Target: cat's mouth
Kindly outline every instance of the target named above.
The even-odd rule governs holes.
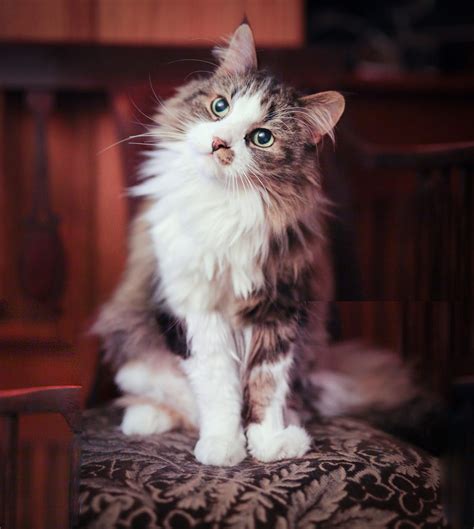
[[[235,155],[234,151],[230,148],[225,148],[227,149],[220,149],[210,154],[220,163],[220,164],[225,166],[230,165],[233,161],[235,157]]]

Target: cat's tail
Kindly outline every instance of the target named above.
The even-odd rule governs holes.
[[[416,382],[413,369],[402,360],[400,356],[392,352],[369,347],[360,342],[345,342],[330,346],[322,358],[318,369],[311,372],[308,378],[311,406],[323,417],[347,416],[360,417],[388,432],[412,442],[434,453],[442,451],[445,441],[444,435],[445,411],[442,401],[422,388],[420,384]]]

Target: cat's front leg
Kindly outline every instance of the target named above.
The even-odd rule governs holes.
[[[213,313],[194,315],[186,319],[188,339],[190,346],[190,357],[182,363],[189,379],[196,398],[199,414],[200,437],[195,448],[195,456],[203,464],[222,466],[233,466],[246,457],[246,441],[241,422],[242,393],[236,357],[235,344],[230,327],[221,314]]]
[[[251,341],[245,398],[246,416],[248,425],[247,429],[248,449],[257,460],[267,462],[303,456],[309,449],[311,440],[306,431],[300,426],[285,424],[284,414],[289,386],[289,378],[293,357],[291,342],[288,338],[291,331],[285,323],[273,323],[268,325],[258,325],[253,328]]]

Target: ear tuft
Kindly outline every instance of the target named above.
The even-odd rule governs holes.
[[[334,140],[334,134],[333,130],[343,113],[345,106],[345,101],[343,96],[339,93],[335,91],[327,91],[303,97],[299,100],[310,113],[310,120],[314,133],[316,143],[320,141],[323,136],[327,134]]]
[[[248,70],[253,70],[257,68],[257,59],[254,39],[252,31],[247,21],[244,21],[237,29],[232,36],[229,41],[228,47],[224,48],[215,48],[214,53],[220,61],[219,71],[235,74],[243,73]]]

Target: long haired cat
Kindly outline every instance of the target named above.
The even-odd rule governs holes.
[[[117,367],[116,382],[126,396],[122,430],[126,434],[151,434],[179,427],[196,427],[200,431],[194,454],[200,462],[213,465],[236,465],[249,453],[262,462],[302,456],[310,447],[310,438],[288,405],[290,382],[295,364],[310,377],[312,358],[325,351],[325,306],[331,295],[331,272],[324,230],[325,201],[317,165],[317,145],[325,135],[330,136],[344,109],[344,99],[338,92],[324,92],[305,97],[258,69],[252,29],[244,22],[235,32],[227,46],[215,52],[220,64],[209,78],[190,81],[159,109],[151,136],[156,143],[141,171],[143,179],[132,192],[144,198],[143,206],[132,225],[126,274],[109,302],[103,308],[94,330],[103,337],[107,359]],[[334,399],[330,392],[341,378],[321,378],[321,373],[313,375],[314,386],[319,384],[320,401],[333,414],[344,408],[341,401],[364,403],[344,385]]]

